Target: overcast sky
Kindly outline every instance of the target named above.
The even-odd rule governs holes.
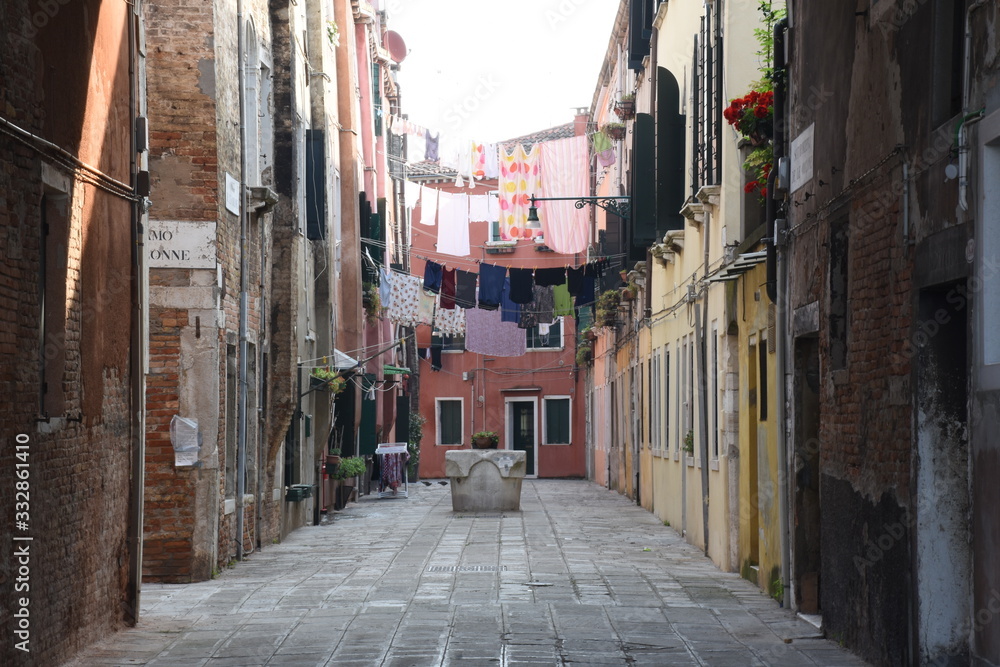
[[[388,15],[388,27],[403,36],[409,52],[399,71],[403,109],[411,121],[442,133],[484,142],[499,141],[572,121],[575,107],[590,106],[620,0],[382,0]]]

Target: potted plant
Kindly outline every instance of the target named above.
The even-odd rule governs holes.
[[[635,94],[630,92],[622,95],[618,102],[614,106],[614,112],[623,120],[633,119],[635,115]]]
[[[473,434],[472,437],[472,448],[477,449],[496,449],[498,445],[499,437],[498,433],[494,431],[481,431]]]
[[[417,481],[419,477],[419,469],[420,447],[423,435],[423,427],[427,419],[415,412],[411,412],[409,420],[409,428],[407,448],[409,456],[407,463],[408,473],[408,479],[412,481]]]
[[[327,389],[334,394],[339,394],[346,388],[347,380],[336,371],[328,367],[323,367],[313,368],[310,372],[311,383],[314,387]]]
[[[341,460],[337,471],[335,475],[336,479],[343,480],[345,486],[353,486],[355,478],[364,473],[366,469],[364,458],[360,457],[348,457]]]
[[[626,127],[623,123],[617,122],[609,122],[602,129],[609,138],[616,141],[625,138]]]
[[[582,330],[581,334],[584,339],[591,342],[597,340],[597,335],[594,330],[592,325],[588,325],[587,327]]]
[[[376,325],[381,316],[382,307],[380,297],[379,287],[373,283],[364,282],[363,285],[363,304],[365,312],[365,320],[368,325]]]
[[[592,348],[588,345],[581,345],[577,350],[575,360],[577,365],[580,366],[587,364],[592,358]]]
[[[335,476],[341,461],[341,450],[338,448],[332,448],[325,458],[325,463],[326,473],[331,476]]]
[[[622,290],[622,300],[626,301],[630,301],[634,300],[637,295],[638,289],[635,283],[629,282]]]
[[[618,315],[618,309],[621,299],[621,293],[617,290],[614,289],[606,291],[599,296],[595,305],[595,325],[606,327],[613,327],[617,325]]]

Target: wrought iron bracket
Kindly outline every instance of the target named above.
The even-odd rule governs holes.
[[[574,208],[581,209],[586,205],[595,205],[621,218],[629,219],[631,212],[631,196],[608,196],[600,197],[594,196],[572,197],[536,197],[532,196],[530,199],[532,208],[535,206],[537,201],[574,201]]]

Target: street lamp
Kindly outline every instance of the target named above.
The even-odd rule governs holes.
[[[593,204],[619,217],[629,219],[631,210],[631,196],[608,196],[554,197],[539,197],[531,196],[526,226],[529,229],[540,229],[540,223],[537,212],[536,201],[574,201],[574,208],[581,209],[588,204]]]

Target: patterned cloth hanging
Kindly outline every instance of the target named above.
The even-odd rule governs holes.
[[[541,196],[540,151],[541,144],[533,145],[531,151],[526,153],[522,145],[518,144],[510,154],[502,153],[499,159],[499,185],[500,231],[502,240],[530,239],[539,234],[540,230],[527,229],[526,224],[531,195]]]

